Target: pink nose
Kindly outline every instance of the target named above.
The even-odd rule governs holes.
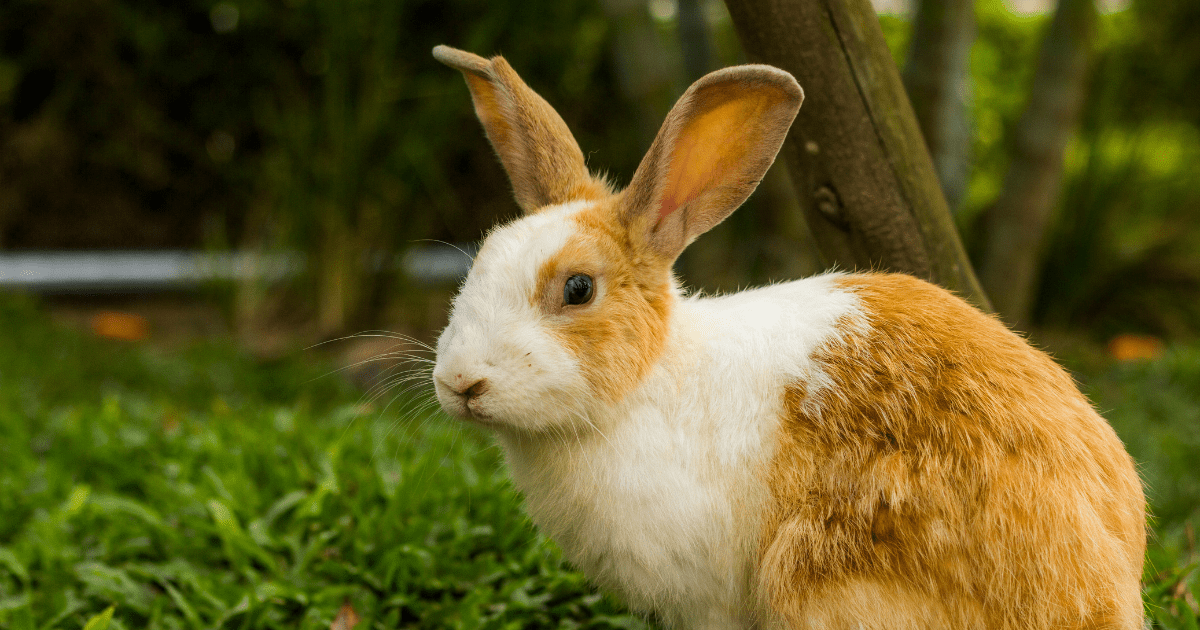
[[[446,384],[454,392],[468,401],[486,392],[488,386],[488,382],[486,378],[481,378],[472,382],[468,379],[460,379],[453,385]]]

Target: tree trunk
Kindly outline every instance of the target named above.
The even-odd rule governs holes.
[[[983,308],[990,308],[967,258],[943,196],[931,160],[875,14],[868,0],[728,0],[729,12],[749,58],[792,72],[806,92],[806,99],[782,149],[803,210],[826,263],[846,268],[883,269],[905,272],[943,285]]]
[[[1002,316],[1015,326],[1025,326],[1031,311],[1042,241],[1060,192],[1064,150],[1076,125],[1085,95],[1091,35],[1097,15],[1093,0],[1060,0],[1042,44],[1027,106],[1017,126],[1012,158],[999,198],[986,219],[981,276]]]
[[[972,95],[969,71],[969,52],[975,37],[975,21],[973,0],[919,0],[913,23],[913,32],[903,76],[904,83],[939,178],[947,203],[952,211],[957,210],[965,193],[968,178],[971,137],[969,110]]]

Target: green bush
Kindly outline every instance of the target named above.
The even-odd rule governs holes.
[[[1200,46],[1184,34],[1196,4],[1171,0],[1142,0],[1126,11],[1101,15],[1094,43],[1094,56],[1080,128],[1065,157],[1062,194],[1043,245],[1043,259],[1034,322],[1040,326],[1083,328],[1100,340],[1121,332],[1145,332],[1178,339],[1195,339],[1200,333],[1200,160],[1200,119],[1194,109],[1195,68],[1200,68]],[[1000,0],[976,1],[977,37],[971,53],[973,142],[967,195],[956,219],[970,253],[977,257],[981,219],[998,198],[1008,165],[1011,138],[1026,103],[1039,47],[1049,16],[1014,16]],[[884,17],[883,26],[894,58],[902,65],[910,26],[903,19]]]
[[[1106,16],[1101,25],[1089,99],[1077,141],[1068,153],[1059,220],[1048,239],[1036,316],[1043,322],[1087,328],[1100,338],[1126,331],[1146,332],[1179,339],[1195,339],[1200,333],[1200,158],[1200,130],[1188,90],[1192,85],[1177,85],[1180,71],[1190,73],[1200,49],[1180,40],[1174,50],[1164,49],[1155,35],[1163,27],[1173,29],[1190,18],[1179,15],[1185,6],[1156,1],[1136,4],[1134,11]]]
[[[317,322],[323,334],[365,327],[398,287],[389,270],[396,253],[422,239],[473,241],[498,218],[516,213],[507,181],[475,121],[462,77],[432,59],[433,45],[447,43],[488,55],[503,52],[535,88],[548,94],[599,163],[631,174],[642,149],[635,125],[623,124],[633,107],[621,99],[608,52],[610,28],[596,2],[423,2],[302,0],[59,2],[16,0],[0,7],[0,248],[239,247],[300,250],[308,254],[310,273],[288,292],[280,309]],[[247,316],[266,314],[281,300],[249,289],[235,304]]]

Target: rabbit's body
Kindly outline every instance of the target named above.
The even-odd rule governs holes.
[[[765,514],[772,500],[765,472],[776,451],[788,384],[817,383],[823,378],[810,357],[821,345],[838,341],[840,322],[862,321],[853,296],[837,287],[838,276],[824,276],[716,298],[675,300],[663,354],[638,387],[611,409],[588,417],[596,430],[575,429],[534,438],[525,434],[499,434],[515,483],[526,496],[526,508],[540,529],[560,544],[570,561],[603,586],[620,592],[636,609],[655,610],[677,628],[750,626],[756,607],[753,584]]]
[[[529,215],[491,232],[479,252],[439,342],[434,384],[444,409],[494,430],[533,520],[589,577],[675,628],[1140,628],[1144,501],[1136,473],[1119,440],[1058,365],[995,320],[929,283],[896,274],[832,274],[714,298],[683,297],[669,269],[681,248],[739,206],[773,158],[802,96],[790,75],[761,65],[729,69],[704,77],[681,98],[627,190],[616,193],[590,176],[564,122],[503,63],[440,47],[434,54],[464,72],[481,118]]]

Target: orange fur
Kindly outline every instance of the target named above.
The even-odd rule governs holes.
[[[601,199],[610,193],[607,182],[588,173],[583,155],[564,121],[548,103],[528,86],[502,57],[496,56],[489,60],[464,51],[438,45],[434,52],[435,57],[463,73],[471,93],[477,115],[492,145],[510,177],[518,203],[528,215],[548,206],[572,201]]]
[[[548,316],[569,315],[555,320],[549,327],[579,359],[590,385],[611,402],[618,402],[639,383],[662,352],[673,299],[669,273],[669,264],[653,256],[642,255],[618,222],[612,206],[620,202],[618,196],[597,204],[573,218],[580,230],[562,249],[539,269],[537,287],[532,297],[532,302]],[[568,276],[584,272],[595,278],[604,295],[597,295],[588,305],[564,306],[562,300],[563,286]]]
[[[794,385],[786,390],[778,451],[766,475],[774,496],[760,546],[760,595],[793,628],[819,627],[1089,628],[1142,628],[1139,582],[1144,550],[1144,500],[1137,474],[1119,439],[1057,364],[996,321],[943,290],[905,275],[845,276],[841,285],[859,296],[868,321],[865,329],[850,328],[841,342],[821,349],[814,358],[830,380],[826,387]]]
[[[669,167],[655,221],[659,221],[709,190],[715,182],[723,180],[726,174],[741,169],[748,162],[761,161],[767,147],[774,148],[770,142],[763,142],[759,121],[765,112],[783,103],[793,96],[781,91],[765,90],[750,92],[740,85],[717,85],[708,90],[702,109],[698,107],[680,126],[668,160]],[[740,200],[723,203],[721,207],[740,205]],[[774,157],[772,153],[765,158],[769,161]]]
[[[745,66],[711,73],[693,84],[671,110],[624,194],[623,220],[632,232],[639,233],[659,256],[674,260],[688,243],[726,218],[749,196],[773,161],[802,102],[804,92],[790,75],[766,66]]]

